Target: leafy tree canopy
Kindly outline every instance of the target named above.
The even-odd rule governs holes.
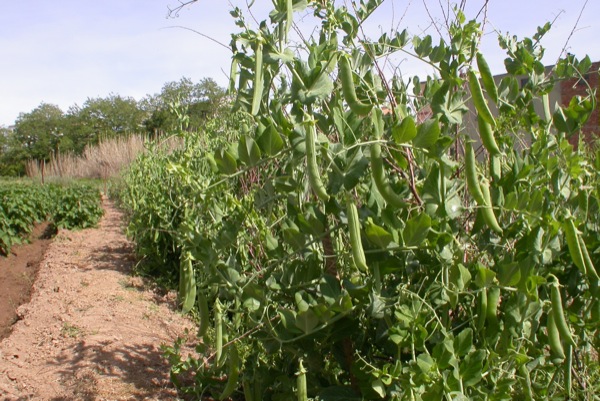
[[[88,98],[82,105],[74,104],[65,113],[57,105],[42,103],[32,111],[20,114],[15,124],[14,132],[6,130],[0,138],[0,175],[19,175],[24,173],[26,161],[30,159],[47,160],[58,152],[64,153],[69,152],[79,154],[88,144],[96,144],[100,139],[143,132],[154,134],[170,133],[180,130],[192,131],[200,129],[208,118],[215,116],[227,103],[226,91],[210,78],[203,78],[197,84],[187,77],[180,80],[166,83],[158,94],[147,96],[139,101],[133,98],[112,93],[105,97]]]

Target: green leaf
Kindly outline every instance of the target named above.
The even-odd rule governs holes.
[[[248,297],[243,303],[244,308],[251,312],[254,312],[260,309],[260,301],[255,298],[251,297]]]
[[[433,354],[438,368],[444,370],[450,367],[458,368],[458,361],[455,355],[454,346],[453,340],[451,334],[445,338],[443,342],[439,343],[434,347]]]
[[[295,312],[287,309],[286,309],[281,308],[278,312],[279,317],[280,315],[280,319],[285,328],[289,328],[294,321],[295,323],[295,316],[296,316]]]
[[[505,198],[504,208],[508,210],[515,210],[518,206],[518,198],[516,193],[514,192],[510,192]]]
[[[492,283],[496,275],[493,271],[487,268],[481,263],[477,263],[477,274],[475,280],[476,285],[480,288],[489,287]]]
[[[556,110],[553,116],[553,121],[555,126],[559,132],[564,132],[568,134],[572,134],[582,126],[589,118],[594,108],[594,103],[588,98],[584,98],[580,96],[574,96],[570,101],[568,107],[564,108],[557,104]]]
[[[487,355],[486,351],[482,349],[479,349],[467,355],[460,365],[460,375],[462,379],[464,387],[470,387],[475,385],[481,381],[483,372],[483,363]]]
[[[457,194],[453,194],[455,195],[447,198],[444,205],[447,216],[451,219],[455,219],[461,216],[464,210],[461,198]]]
[[[427,354],[422,353],[418,355],[417,360],[416,362],[422,373],[427,374],[430,372],[434,365],[434,362],[431,356]]]
[[[385,398],[386,394],[386,392],[385,387],[383,383],[380,379],[376,379],[371,382],[371,386],[374,391],[382,398]]]
[[[426,121],[419,125],[417,129],[417,134],[413,141],[413,146],[427,149],[433,147],[436,143],[440,135],[440,131],[439,122],[437,118],[426,120]]]
[[[304,300],[303,295],[303,291],[300,291],[295,293],[295,299],[298,311],[301,312],[305,312],[310,309],[310,305]]]
[[[444,83],[435,93],[432,99],[431,106],[434,113],[441,116],[442,121],[446,121],[451,124],[461,124],[465,113],[469,111],[461,94],[457,92],[450,92],[448,83]]]
[[[231,151],[224,149],[220,149],[222,150],[215,152],[214,159],[218,168],[221,173],[229,175],[235,173],[237,169],[237,161],[235,157]]]
[[[341,289],[340,284],[334,276],[327,274],[321,279],[321,283],[319,285],[319,291],[324,299],[328,304],[333,305],[340,296],[341,294]]]
[[[348,293],[344,293],[338,300],[335,305],[332,306],[332,310],[344,313],[350,311],[353,307],[352,299]]]
[[[473,345],[473,330],[470,328],[466,328],[459,333],[454,340],[454,349],[457,356],[460,357],[467,355],[471,349]]]
[[[283,236],[285,241],[289,244],[295,249],[302,249],[305,245],[305,235],[299,229],[297,225],[290,220],[286,221],[282,230]]]
[[[417,134],[417,130],[415,122],[412,116],[406,116],[399,125],[392,127],[392,136],[397,144],[401,144],[409,142],[415,138]]]
[[[408,31],[405,28],[404,30],[400,32],[396,32],[396,36],[390,41],[390,46],[391,46],[399,50],[400,49],[404,47],[408,43],[409,35]]]
[[[313,331],[317,326],[319,322],[319,318],[316,315],[312,310],[309,309],[298,313],[297,312],[295,325],[301,330],[305,333],[309,333]]]
[[[498,280],[501,285],[506,286],[513,286],[519,283],[521,279],[521,270],[518,262],[510,262],[498,266]]]
[[[579,71],[582,75],[586,74],[592,66],[592,63],[590,57],[586,55],[579,63],[578,67]]]
[[[289,48],[285,48],[283,53],[276,51],[271,51],[266,53],[265,62],[271,63],[280,61],[284,63],[292,63],[295,58],[294,52]]]
[[[327,98],[332,92],[334,87],[333,82],[327,73],[323,70],[317,77],[310,85],[305,88],[298,89],[297,95],[298,99],[301,103],[308,104],[312,103],[318,100],[323,100]]]
[[[365,234],[369,241],[383,249],[387,248],[387,247],[393,240],[392,234],[387,231],[382,227],[375,224],[369,219],[365,224]]]
[[[386,305],[384,301],[378,295],[373,292],[369,294],[370,303],[367,307],[367,313],[371,318],[376,319],[383,319]]]
[[[438,46],[434,47],[429,55],[430,60],[434,63],[438,63],[442,61],[447,53],[447,49],[443,39],[440,39],[440,42]]]
[[[348,167],[347,168],[344,175],[343,180],[344,187],[346,190],[350,190],[356,186],[359,182],[361,177],[363,176],[369,165],[369,161],[364,155],[361,149],[359,147],[358,150],[353,154]]]
[[[431,53],[432,49],[432,36],[428,35],[421,39],[421,38],[417,36],[413,37],[413,44],[417,55],[422,58],[426,57]]]
[[[257,140],[257,142],[263,152],[269,156],[273,156],[283,149],[284,143],[282,138],[275,127],[271,125],[267,128]]]
[[[277,238],[273,236],[270,232],[267,232],[265,236],[265,246],[267,250],[272,251],[277,249],[279,245],[278,242]]]
[[[456,288],[460,291],[464,290],[468,285],[471,279],[471,275],[467,268],[463,264],[459,263],[451,266],[450,271],[450,276],[449,278],[451,283],[455,285]]]
[[[238,152],[240,160],[244,163],[249,166],[255,165],[259,161],[261,157],[261,152],[256,142],[250,137],[245,135],[240,138],[238,148]]]
[[[405,246],[419,246],[426,239],[428,234],[431,227],[431,218],[426,213],[422,213],[410,219],[406,223],[406,225],[403,231],[403,237]]]

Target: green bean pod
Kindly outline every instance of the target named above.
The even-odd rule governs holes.
[[[573,346],[577,344],[574,341],[569,327],[565,318],[558,280],[554,275],[550,275],[551,280],[550,285],[550,295],[553,317],[558,331],[562,340],[567,344]]]
[[[323,183],[319,172],[316,157],[316,128],[314,120],[312,120],[307,122],[306,127],[306,136],[305,145],[306,153],[307,173],[310,186],[320,200],[326,202],[329,200],[329,196]]]
[[[484,286],[478,294],[478,306],[477,329],[480,333],[484,327],[486,322],[487,316],[487,309],[488,299],[487,290]]]
[[[571,400],[572,386],[572,345],[567,343],[566,350],[566,360],[564,366],[565,372],[564,370],[565,382],[565,392],[567,396],[567,400]]]
[[[347,55],[341,55],[338,59],[339,76],[342,86],[342,93],[345,101],[353,112],[359,115],[365,115],[369,113],[373,107],[372,104],[364,103],[358,100],[354,86],[352,72]]]
[[[475,154],[470,142],[467,142],[465,152],[465,171],[468,190],[480,207],[484,221],[491,229],[499,234],[503,232],[497,220],[493,210],[489,188],[486,182],[479,183],[476,167]]]
[[[471,94],[475,107],[479,115],[489,124],[493,127],[495,127],[496,123],[494,118],[488,106],[484,96],[483,91],[474,70],[469,70],[468,75],[468,81]]]
[[[492,155],[489,160],[490,166],[490,174],[494,182],[496,183],[501,180],[502,176],[502,161],[500,156],[496,156]]]
[[[477,116],[479,132],[480,137],[483,145],[491,156],[497,156],[501,154],[501,152],[495,139],[493,130],[492,125],[483,119],[481,114],[478,114]]]
[[[238,73],[238,61],[234,58],[233,58],[231,63],[228,87],[228,93],[233,94],[235,91],[236,77]]]
[[[552,115],[550,107],[549,95],[550,94],[546,93],[542,96],[542,101],[544,113],[545,120],[548,125],[552,120]]]
[[[197,306],[199,319],[198,332],[198,336],[202,337],[206,334],[207,330],[210,325],[210,319],[207,298],[203,291],[198,291],[197,296]]]
[[[240,360],[237,348],[234,344],[229,347],[229,365],[228,370],[227,381],[225,386],[220,396],[219,395],[219,400],[223,400],[231,396],[238,387],[239,370]]]
[[[293,0],[286,0],[286,16],[285,29],[284,42],[287,42],[288,36],[288,34],[291,28],[293,21]]]
[[[573,219],[569,218],[563,223],[563,228],[565,232],[565,236],[569,253],[573,262],[583,275],[587,273],[582,251],[578,238],[578,234]]]
[[[215,347],[215,361],[214,359],[215,366],[220,366],[222,356],[223,344],[223,321],[222,308],[221,304],[217,298],[214,305],[215,333],[216,340]]]
[[[355,267],[364,272],[368,270],[366,259],[363,248],[360,230],[360,225],[357,207],[352,200],[347,200],[347,214],[349,234],[352,254]]]
[[[401,197],[397,195],[391,187],[385,173],[381,147],[380,143],[376,142],[370,146],[371,166],[371,170],[373,179],[379,192],[387,203],[397,208],[404,207],[408,205]],[[383,137],[384,127],[383,114],[380,109],[375,109],[371,116],[373,123],[373,130],[375,139],[380,139]]]
[[[394,192],[390,185],[384,170],[383,161],[381,154],[381,145],[378,143],[373,143],[370,148],[371,156],[371,163],[372,177],[379,192],[385,201],[391,205],[397,208],[405,207],[407,204],[403,199]]]
[[[191,253],[188,250],[182,253],[180,264],[179,291],[179,295],[182,306],[182,312],[185,313],[189,312],[193,307],[196,301],[196,281],[193,266]]]
[[[307,390],[307,386],[306,369],[304,368],[302,358],[299,361],[299,370],[297,374],[297,401],[308,401]]]
[[[577,237],[581,251],[584,264],[586,273],[587,273],[589,279],[593,281],[598,281],[600,278],[588,252],[587,247],[583,239],[579,234]]]
[[[498,94],[497,87],[494,80],[489,66],[482,54],[479,51],[476,56],[476,60],[479,71],[482,79],[483,85],[489,96],[497,103],[498,101]]]
[[[578,198],[578,204],[579,214],[581,217],[581,221],[586,222],[588,217],[589,205],[589,200],[590,194],[584,191],[583,191],[579,193]]]
[[[481,211],[484,222],[494,231],[499,234],[504,233],[498,222],[496,217],[492,206],[490,193],[489,188],[485,180],[480,187],[484,197],[484,205],[481,205]]]
[[[490,331],[494,331],[498,326],[498,320],[497,311],[500,299],[501,292],[499,287],[492,287],[488,289],[487,298],[486,323],[489,325]]]
[[[263,87],[263,50],[262,39],[260,36],[257,40],[255,55],[255,70],[253,88],[253,94],[251,110],[251,115],[255,115],[259,112],[260,104],[262,99]]]
[[[246,379],[245,380],[244,378],[242,386],[243,384],[244,401],[255,401],[254,396],[254,390],[251,386],[250,382]]]
[[[518,370],[522,377],[525,382],[525,387],[524,385],[526,400],[529,401],[533,401],[534,399],[533,391],[529,371],[527,368],[526,364],[523,364],[519,366]]]
[[[554,357],[553,363],[560,363],[565,359],[565,355],[563,346],[561,341],[559,332],[556,326],[554,319],[554,315],[552,312],[548,314],[546,329],[547,327],[548,338],[549,344],[551,351],[555,358]]]
[[[483,205],[485,202],[483,194],[481,190],[477,173],[475,154],[473,149],[471,143],[467,141],[465,145],[465,170],[467,185],[470,194],[474,198],[478,205]]]

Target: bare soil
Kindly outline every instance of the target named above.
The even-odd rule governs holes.
[[[11,253],[6,257],[0,257],[0,299],[0,340],[10,334],[12,324],[16,322],[18,318],[16,311],[18,306],[29,301],[31,293],[32,285],[37,275],[38,269],[47,248],[50,244],[51,232],[51,226],[46,222],[36,226],[30,235],[31,242],[13,247]]]
[[[0,400],[7,401],[42,400],[54,401],[89,400],[177,400],[177,393],[168,380],[169,367],[162,355],[161,344],[172,345],[177,337],[186,335],[186,328],[193,332],[194,324],[177,312],[176,294],[161,292],[142,279],[131,274],[135,262],[132,252],[132,245],[123,234],[122,215],[108,200],[104,200],[105,215],[97,228],[75,231],[60,230],[47,248],[37,270],[35,261],[24,261],[26,255],[32,255],[33,251],[20,247],[15,250],[16,254],[4,260],[0,270],[11,270],[11,280],[0,274],[0,297],[9,301],[0,305],[1,330],[11,331],[0,343]],[[16,308],[16,318],[6,313],[28,297],[22,283],[27,288],[31,287],[31,300]],[[6,297],[8,287],[22,288]],[[34,248],[43,251],[43,244],[35,242]],[[16,319],[16,323],[6,327]]]

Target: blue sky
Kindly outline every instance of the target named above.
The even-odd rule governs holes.
[[[106,97],[111,93],[133,97],[138,100],[148,94],[158,93],[164,83],[188,77],[196,82],[205,77],[213,78],[221,85],[226,86],[230,55],[229,51],[209,40],[188,30],[174,27],[183,26],[210,36],[228,45],[231,33],[237,31],[229,12],[231,2],[220,0],[202,0],[181,10],[178,18],[167,18],[168,7],[178,6],[178,0],[63,0],[52,2],[43,0],[4,1],[0,6],[0,125],[11,125],[21,112],[29,112],[43,102],[55,104],[67,111],[70,106],[83,104],[87,98]],[[482,49],[495,73],[503,72],[503,55],[498,47],[496,31],[521,37],[533,35],[537,26],[557,18],[553,28],[542,43],[546,50],[545,64],[554,64],[577,21],[585,0],[490,0]],[[436,22],[443,20],[440,4],[448,4],[443,0],[387,0],[384,7],[375,17],[368,32],[389,31],[393,26],[406,27],[412,34],[434,33],[425,5]],[[589,54],[593,61],[600,60],[600,1],[590,0],[568,45],[568,50],[578,56]],[[421,64],[400,56],[397,60],[403,73],[410,75],[427,72]],[[266,18],[272,1],[256,0],[253,11],[258,20]],[[467,0],[467,18],[473,18],[484,0]],[[234,4],[244,8],[245,2],[230,0]]]

